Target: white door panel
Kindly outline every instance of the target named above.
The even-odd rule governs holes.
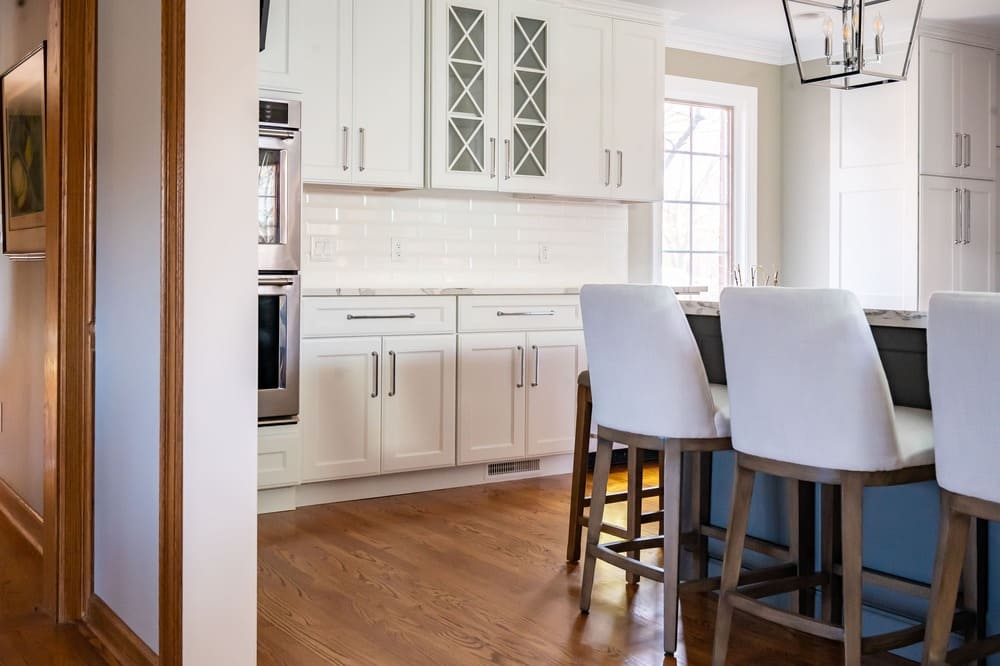
[[[526,354],[524,333],[483,333],[459,335],[458,457],[461,464],[518,458],[525,454],[525,372]]]
[[[527,334],[528,365],[527,432],[526,454],[530,456],[569,453],[573,451],[575,435],[576,404],[578,376],[585,368],[584,337],[581,331],[565,332],[537,332]]]

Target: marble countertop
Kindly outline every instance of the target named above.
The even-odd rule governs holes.
[[[879,326],[909,328],[927,328],[927,313],[915,311],[870,309],[866,309],[865,312],[870,325]],[[694,299],[681,299],[681,304],[685,313],[691,315],[719,316],[719,304],[715,301],[706,301]]]
[[[489,296],[502,295],[578,295],[580,287],[505,287],[469,288],[441,288],[353,287],[351,288],[303,288],[302,295],[307,297],[354,296],[419,296],[423,295],[442,296],[483,295]],[[674,292],[683,295],[698,295],[708,290],[703,287],[677,287]]]

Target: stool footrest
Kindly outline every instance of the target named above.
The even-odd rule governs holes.
[[[911,645],[923,641],[925,630],[925,624],[919,624],[899,630],[878,635],[862,638],[862,653],[867,654],[882,653]],[[973,626],[975,622],[975,612],[960,609],[954,615],[952,627],[952,631],[959,631]]]
[[[783,545],[761,539],[755,538],[747,535],[745,539],[745,549],[753,551],[780,560],[788,559],[790,555],[790,551],[788,547]],[[700,530],[702,535],[714,539],[725,542],[727,532],[726,528],[706,524],[701,526]]]
[[[622,541],[600,544],[601,547],[615,553],[628,552],[639,550],[655,548],[662,548],[664,541],[662,535],[657,535]]]
[[[606,496],[605,505],[624,502],[628,500],[628,493],[624,491],[611,493]],[[663,491],[661,487],[645,487],[642,492],[642,498],[659,497]],[[592,502],[592,496],[585,496],[583,502],[583,507],[590,507]]]
[[[606,562],[633,574],[659,582],[663,582],[664,574],[663,569],[655,566],[646,564],[613,551],[608,547],[604,545],[599,545],[589,544],[587,548],[589,554],[593,554],[598,559]]]
[[[744,595],[739,592],[731,592],[725,595],[733,608],[745,612],[758,618],[818,637],[840,642],[844,641],[844,632],[843,628],[821,622],[803,615],[793,613],[769,606],[758,599]]]
[[[749,585],[775,579],[784,578],[795,574],[797,567],[793,562],[754,570],[741,573],[738,585]],[[708,592],[718,590],[721,584],[721,576],[681,582],[679,586],[682,591],[693,593]]]
[[[980,640],[976,640],[965,644],[947,653],[947,664],[967,664],[1000,651],[1000,633]]]
[[[864,583],[881,587],[920,598],[929,599],[931,590],[930,585],[870,568],[863,568],[862,573],[862,579]],[[838,576],[843,576],[843,567],[840,563],[832,566],[832,573]]]
[[[823,572],[815,572],[810,574],[789,577],[738,587],[738,593],[756,599],[760,599],[816,587],[816,586],[830,584],[830,574]],[[790,565],[794,568],[794,564]]]

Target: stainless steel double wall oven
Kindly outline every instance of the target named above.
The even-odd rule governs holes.
[[[302,189],[300,120],[301,111],[299,102],[261,99],[259,103],[258,190],[257,194],[259,275],[258,280],[259,329],[258,368],[258,416],[260,424],[279,424],[296,422],[299,410],[299,363],[301,194]]]

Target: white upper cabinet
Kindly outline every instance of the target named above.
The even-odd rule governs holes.
[[[305,182],[385,187],[422,187],[424,183],[424,2],[420,0],[281,0],[272,2],[266,49],[259,57],[259,81],[265,95],[270,91],[302,97],[303,175]]]
[[[612,182],[614,198],[635,201],[657,201],[662,199],[663,179],[663,115],[665,54],[663,32],[661,27],[615,20],[614,33],[613,105],[613,161]]]
[[[430,155],[430,187],[468,189],[639,201],[659,200],[662,188],[662,120],[664,45],[661,27],[591,14],[545,0],[433,0],[431,4],[430,113],[428,136]]]
[[[431,44],[430,73],[431,109],[427,138],[430,148],[430,186],[437,188],[498,190],[498,42],[498,6],[496,0],[464,0],[460,1],[434,0],[431,4]]]
[[[395,187],[423,187],[424,181],[424,0],[355,0],[353,15],[353,124],[354,142],[351,169],[354,184]]]
[[[553,153],[554,168],[558,174],[561,191],[571,196],[605,198],[612,198],[613,92],[613,61],[614,19],[581,12],[566,12],[561,25],[562,46],[555,55],[554,66],[562,73],[553,83],[553,94],[556,100],[554,124],[558,127]]]
[[[993,179],[995,175],[995,120],[994,107],[996,98],[994,56],[990,50],[923,36],[920,43],[920,174],[982,179]]]

